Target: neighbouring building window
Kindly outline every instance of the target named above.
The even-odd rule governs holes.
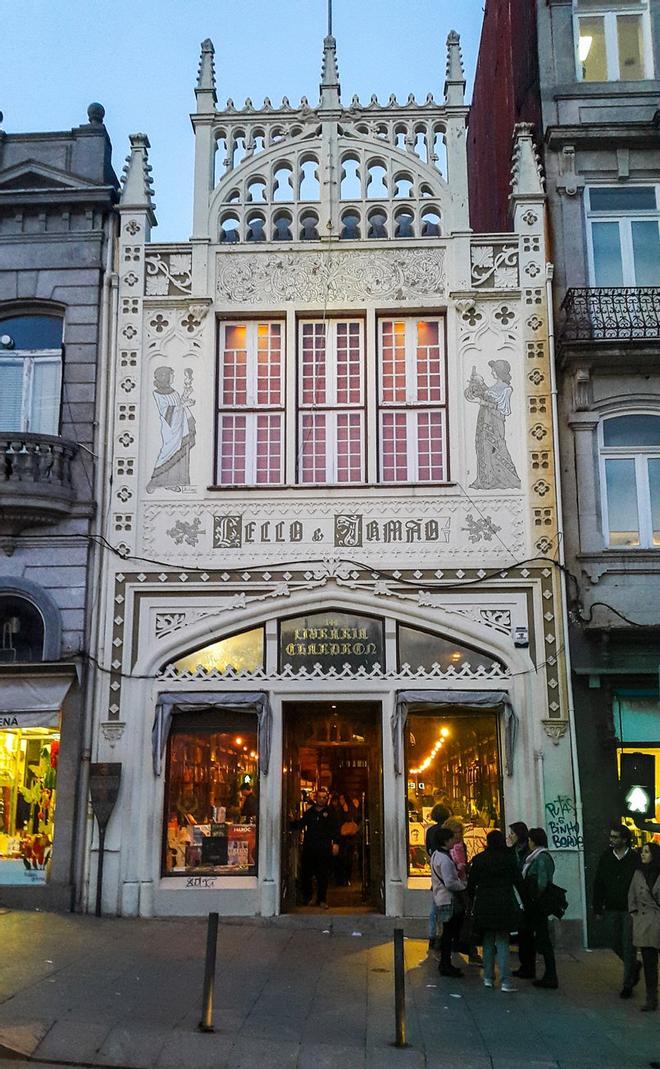
[[[446,365],[443,325],[442,319],[384,319],[379,322],[379,469],[381,482],[446,482],[448,472],[447,453]]]
[[[305,484],[350,484],[364,481],[365,456],[364,365],[364,330],[361,320],[302,321],[299,330],[298,424],[298,482]]]
[[[634,81],[652,77],[652,58],[650,28],[647,3],[637,0],[619,0],[613,4],[603,0],[578,0],[576,5],[577,73],[579,79],[586,81],[602,81],[615,80]]]
[[[165,797],[163,875],[257,875],[258,781],[257,715],[210,711],[174,715],[168,744]]]
[[[0,320],[0,431],[57,435],[59,431],[62,369],[62,321],[59,317],[43,315],[18,315]]]
[[[614,732],[619,744],[617,751],[617,764],[620,770],[621,755],[625,753],[639,753],[651,755],[655,758],[655,814],[649,819],[657,821],[660,817],[660,699],[657,688],[647,690],[627,689],[616,690],[613,696],[613,710]],[[642,843],[652,838],[652,834],[642,831],[636,827],[631,818],[626,818],[625,822]]]
[[[274,485],[283,482],[284,436],[284,328],[281,322],[223,323],[220,328],[217,447],[218,462],[217,481],[222,486]]]
[[[468,861],[485,847],[487,831],[494,827],[502,827],[502,800],[497,714],[439,714],[430,713],[408,715],[404,731],[405,745],[407,795],[408,871],[411,876],[425,876],[431,873],[425,843],[426,832],[432,823],[431,814],[434,805],[441,803],[462,822]]]
[[[0,663],[21,663],[38,662],[43,659],[44,639],[44,623],[40,611],[25,598],[11,595],[1,595],[0,600]]]
[[[59,729],[31,726],[36,719],[44,723],[44,719],[32,713],[0,715],[0,725],[13,724],[7,731],[0,727],[0,885],[25,885],[44,884],[48,879],[54,834],[57,775],[60,741]],[[59,713],[54,720],[59,721]]]
[[[615,547],[660,547],[660,415],[637,413],[612,417],[604,420],[601,426],[601,476],[603,491],[604,528],[608,545]]]
[[[660,285],[660,214],[658,210],[658,186],[627,185],[623,186],[594,186],[589,188],[585,199],[589,235],[590,273],[594,285],[605,287],[627,286],[636,287]]]

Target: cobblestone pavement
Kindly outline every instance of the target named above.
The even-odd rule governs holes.
[[[522,980],[517,994],[483,988],[480,968],[466,965],[463,979],[440,978],[435,960],[427,956],[426,942],[409,934],[405,944],[407,977],[407,1049],[394,1048],[393,960],[391,934],[395,923],[384,918],[314,917],[220,922],[213,1035],[198,1032],[206,927],[202,920],[126,920],[12,911],[0,914],[0,1066],[41,1065],[115,1066],[129,1069],[389,1069],[646,1069],[660,1057],[660,1014],[640,1014],[641,984],[631,1002],[619,1000],[620,964],[609,951],[562,953],[558,956],[561,986],[558,991],[540,991]]]

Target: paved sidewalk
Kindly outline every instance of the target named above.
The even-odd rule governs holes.
[[[608,951],[559,955],[560,991],[540,991],[523,982],[515,995],[482,988],[480,968],[468,967],[463,980],[441,979],[435,961],[427,957],[425,939],[406,939],[408,1049],[393,1048],[394,1027],[391,923],[382,918],[320,917],[220,922],[214,1035],[198,1032],[206,927],[201,920],[123,920],[40,913],[0,913],[0,1045],[0,1067],[27,1064],[24,1059],[4,1061],[12,1049],[43,1065],[115,1066],[130,1069],[386,1069],[643,1069],[660,1056],[660,1014],[640,1014],[641,990],[630,1003],[618,999],[619,963]]]

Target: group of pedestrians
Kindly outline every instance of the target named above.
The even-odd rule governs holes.
[[[432,904],[429,920],[429,948],[439,951],[441,976],[462,977],[451,956],[462,938],[471,960],[476,962],[476,944],[483,947],[483,983],[486,988],[494,988],[497,968],[502,992],[516,992],[515,978],[531,980],[536,988],[556,989],[559,985],[554,951],[549,930],[549,916],[554,912],[554,863],[544,829],[517,822],[511,825],[508,839],[497,829],[487,832],[486,848],[468,863],[460,822],[441,806],[435,806],[431,816],[436,822],[427,830],[426,845],[431,858]],[[644,1013],[658,1008],[658,960],[660,948],[660,845],[646,842],[640,853],[634,849],[630,830],[623,825],[611,828],[609,847],[600,858],[594,883],[594,914],[606,922],[610,944],[624,963],[622,998],[630,998],[643,970],[646,990]],[[510,969],[510,943],[512,933],[517,933],[520,965],[513,973]],[[536,977],[537,955],[543,959],[543,975]]]
[[[432,893],[433,903],[430,915],[429,946],[440,951],[440,975],[459,977],[463,972],[453,964],[452,955],[463,930],[472,960],[476,961],[476,943],[483,947],[483,984],[489,988],[495,987],[496,962],[502,991],[511,993],[517,990],[510,971],[509,946],[512,932],[518,932],[520,967],[513,975],[531,980],[539,988],[558,988],[555,956],[548,929],[548,912],[545,905],[546,891],[552,881],[554,866],[544,829],[529,828],[520,821],[511,826],[509,842],[499,829],[487,833],[485,849],[468,865],[459,822],[446,817],[444,823],[432,825],[427,834],[427,848],[431,856]],[[543,957],[544,974],[536,980],[536,953]],[[441,807],[435,807],[431,818],[442,818]]]

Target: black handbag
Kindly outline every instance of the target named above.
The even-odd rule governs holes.
[[[554,916],[559,919],[563,917],[568,907],[568,903],[566,889],[551,882],[542,893],[538,901],[541,912],[548,916]]]

